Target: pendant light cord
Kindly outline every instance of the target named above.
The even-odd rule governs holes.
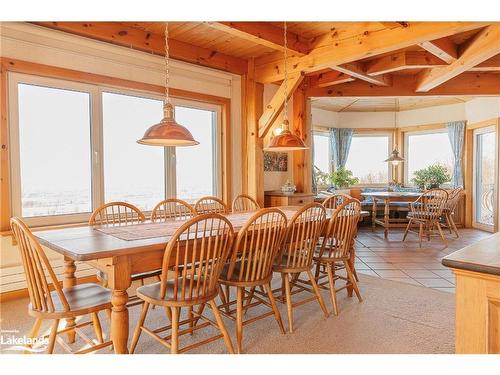
[[[288,127],[287,120],[288,122],[288,99],[287,95],[288,91],[288,67],[287,63],[288,59],[287,36],[287,23],[288,22],[284,21],[284,26],[283,30],[284,34],[284,108],[283,121],[286,127],[287,128],[282,130],[289,130]]]
[[[169,88],[169,78],[170,73],[169,68],[170,57],[169,42],[169,38],[168,21],[165,25],[165,52],[164,56],[165,64],[165,103],[170,103]]]

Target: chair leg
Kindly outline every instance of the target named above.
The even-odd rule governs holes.
[[[404,235],[402,241],[404,242],[411,227],[412,223],[412,219],[410,218],[405,230]]]
[[[345,260],[344,259],[344,263],[348,277],[350,280],[353,286],[353,288],[358,298],[359,302],[362,302],[362,298],[356,281],[354,277],[353,273],[347,261]]]
[[[179,321],[180,309],[179,307],[173,307],[171,308],[172,312],[172,320],[171,341],[171,353],[174,354],[178,354],[179,345],[178,338]]]
[[[224,305],[228,302],[226,298],[226,296],[221,284],[218,284],[219,294],[219,298],[220,298],[223,305]]]
[[[195,323],[193,319],[194,315],[193,314],[193,306],[189,306],[188,309],[188,313],[189,327],[192,328],[194,327]],[[190,335],[193,335],[193,331],[192,332],[191,330]]]
[[[111,332],[112,320],[111,315],[112,317],[112,313],[111,309],[105,309],[109,324],[109,332],[108,337],[110,338],[112,337]],[[113,344],[111,344],[110,347],[110,351],[113,351]]]
[[[454,222],[453,216],[451,215],[450,214],[450,219],[451,225],[455,234],[456,238],[459,238],[459,233],[455,223]]]
[[[275,317],[276,320],[282,333],[285,334],[285,332],[283,324],[279,310],[277,306],[276,301],[272,292],[271,286],[270,282],[263,287],[265,288],[269,298]]]
[[[219,328],[223,336],[224,341],[227,349],[230,354],[234,354],[234,351],[231,340],[223,321],[217,306],[213,300],[209,302],[210,306],[214,315]]]
[[[38,337],[39,330],[42,322],[43,321],[41,318],[37,318],[35,321],[35,322],[30,333],[31,342],[32,341]],[[28,351],[24,351],[24,354],[29,354],[32,352]],[[30,344],[25,345],[30,348],[32,348],[32,345]]]
[[[422,239],[424,234],[423,231],[423,225],[421,222],[419,225],[419,246],[421,249],[422,245]]]
[[[231,301],[230,296],[230,287],[229,285],[225,285],[225,297],[228,303],[229,302]],[[228,304],[226,307],[226,311],[228,314],[230,310],[230,306]]]
[[[51,329],[49,337],[49,341],[47,349],[47,354],[52,354],[53,352],[59,324],[59,319],[55,319],[51,327]]]
[[[142,332],[142,327],[144,324],[145,318],[146,318],[149,307],[150,304],[148,302],[144,302],[143,308],[135,329],[133,337],[130,348],[130,353],[133,354],[134,352],[139,339]]]
[[[251,288],[249,295],[246,302],[244,310],[244,313],[245,315],[248,309],[250,304],[251,304],[255,291],[256,286],[255,288],[255,286]]]
[[[452,234],[453,233],[451,224],[450,219],[450,215],[447,211],[446,213],[443,214],[445,215],[443,215],[446,222],[446,225],[448,229],[450,234]]]
[[[435,224],[437,227],[440,235],[442,239],[446,246],[448,246],[448,243],[445,237],[440,224],[439,222],[435,222]]]
[[[327,263],[327,273],[328,277],[330,294],[332,302],[334,315],[338,316],[338,309],[336,297],[336,291],[335,286],[334,275],[332,269],[331,263]]]
[[[243,308],[242,304],[243,290],[245,290],[241,287],[237,287],[236,306],[237,309],[236,314],[236,325],[237,347],[237,353],[240,354],[241,352],[242,343],[243,319],[242,314],[243,316]]]
[[[170,322],[172,321],[172,317],[171,308],[165,306],[164,309],[167,317]]]
[[[291,298],[291,291],[290,282],[288,274],[284,273],[282,273],[282,277],[284,281],[285,285],[286,300],[288,319],[289,332],[293,334],[293,310]]]
[[[102,333],[102,329],[98,315],[98,314],[99,313],[95,312],[91,314],[95,332],[97,339],[100,344],[104,342]]]
[[[319,288],[310,270],[308,270],[307,273],[312,286],[319,304],[324,313],[325,318],[326,318],[330,315],[329,314],[322,296],[320,292]]]

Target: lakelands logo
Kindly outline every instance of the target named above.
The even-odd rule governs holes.
[[[38,353],[43,352],[47,349],[48,343],[48,337],[32,338],[25,335],[20,336],[18,330],[0,330],[0,351],[26,352]]]

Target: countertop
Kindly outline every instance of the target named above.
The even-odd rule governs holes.
[[[447,256],[442,259],[442,264],[448,267],[493,275],[500,276],[500,233],[496,233],[474,244],[470,245]]]

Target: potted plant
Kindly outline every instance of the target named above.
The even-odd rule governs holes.
[[[329,184],[329,174],[322,171],[316,166],[314,164],[313,173],[317,188],[327,188]]]
[[[439,164],[435,164],[422,169],[418,170],[414,172],[414,176],[411,181],[415,185],[421,189],[438,188],[442,184],[451,181],[451,176],[446,166]]]
[[[330,174],[329,178],[332,185],[337,189],[342,189],[357,184],[359,181],[359,179],[353,176],[352,172],[344,167],[340,167]]]

